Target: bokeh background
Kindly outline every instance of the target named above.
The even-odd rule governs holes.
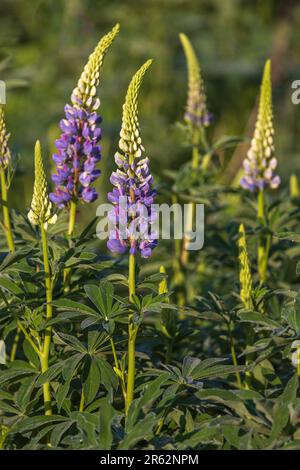
[[[113,156],[117,146],[122,104],[129,80],[138,67],[150,56],[155,60],[152,69],[145,79],[140,99],[140,118],[144,144],[151,159],[153,172],[159,174],[166,168],[175,169],[190,158],[188,150],[178,145],[174,123],[182,119],[186,95],[186,73],[185,60],[178,37],[178,32],[186,32],[198,53],[205,82],[209,109],[214,113],[215,120],[210,132],[213,140],[223,135],[248,135],[251,129],[263,65],[268,56],[273,60],[273,75],[277,156],[280,162],[280,173],[286,181],[291,171],[300,171],[300,107],[291,103],[291,83],[300,77],[300,2],[295,0],[138,0],[0,0],[0,78],[8,83],[6,112],[12,151],[21,157],[10,196],[12,207],[24,210],[30,203],[33,178],[33,143],[38,137],[42,142],[50,180],[52,144],[59,133],[58,124],[63,115],[63,109],[79,77],[85,62],[101,36],[117,22],[121,22],[121,33],[111,48],[105,60],[99,92],[102,104],[101,111],[103,118],[103,158],[101,166],[103,173],[97,184],[101,200],[105,202],[109,175],[114,167]],[[230,178],[239,166],[245,150],[242,146],[234,150],[228,169]],[[96,203],[83,212],[95,215]]]

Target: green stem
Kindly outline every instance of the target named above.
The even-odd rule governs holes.
[[[19,330],[22,331],[25,337],[30,344],[31,346],[38,355],[40,356],[41,352],[38,348],[37,346],[32,339],[30,335],[24,327],[20,321],[17,322]]]
[[[135,370],[135,342],[137,333],[137,329],[133,322],[133,317],[132,312],[129,316],[128,335],[128,367],[127,384],[127,388],[125,408],[125,413],[127,416],[130,405],[133,400],[134,396]],[[135,257],[132,253],[129,256],[129,300],[132,301],[132,298],[135,293]]]
[[[298,347],[297,350],[297,374],[300,378],[300,347]]]
[[[114,342],[113,338],[111,336],[110,341],[112,350],[115,366],[115,370],[117,371],[117,375],[120,380],[121,384],[122,391],[126,404],[126,386],[124,378],[124,374],[120,367],[118,359]]]
[[[51,274],[48,253],[48,249],[46,233],[43,224],[39,227],[41,228],[42,246],[44,265],[45,278],[46,298],[46,320],[50,320],[52,317],[52,289]],[[44,340],[43,349],[40,355],[40,360],[42,373],[47,372],[49,365],[49,360],[51,340],[52,326],[47,326],[45,330],[45,335]],[[52,415],[51,401],[50,383],[46,382],[43,386],[43,390],[45,409],[45,415]]]
[[[0,170],[1,188],[2,205],[3,215],[3,225],[6,237],[7,243],[8,248],[10,252],[14,252],[15,250],[13,237],[12,233],[10,217],[8,205],[8,190],[5,173],[5,171],[2,167]],[[14,337],[12,348],[10,356],[10,360],[12,363],[15,359],[20,338],[20,330],[18,326],[16,333]]]
[[[84,411],[84,404],[85,400],[84,395],[84,388],[82,385],[81,397],[80,402],[79,411],[82,412]]]
[[[271,241],[271,235],[265,235],[261,234],[259,237],[258,246],[258,269],[259,279],[262,284],[266,281],[267,273],[267,269],[268,259]],[[265,209],[264,192],[262,188],[258,193],[258,202],[257,215],[258,221],[262,227],[265,223]]]
[[[235,349],[234,340],[232,333],[231,325],[229,324],[228,323],[228,328],[230,343],[230,348],[233,364],[233,365],[237,367],[238,365],[237,357]],[[237,384],[240,389],[242,388],[242,383],[241,378],[239,372],[236,372],[236,374]]]
[[[1,188],[2,205],[3,213],[3,224],[7,242],[7,245],[10,252],[14,252],[14,243],[12,233],[10,217],[8,205],[8,191],[6,179],[5,175],[5,171],[2,167],[0,170]]]
[[[184,235],[183,239],[181,255],[181,263],[183,267],[186,267],[189,261],[189,252],[188,248],[189,244],[189,235]],[[186,232],[191,232],[193,228],[194,204],[193,202],[190,202],[188,206],[188,210],[186,218],[185,217],[186,223],[184,228]],[[192,170],[193,174],[199,167],[199,162],[200,158],[199,153],[198,143],[193,145],[192,154]]]
[[[13,340],[13,343],[10,355],[10,362],[12,362],[15,360],[17,351],[18,345],[20,339],[20,335],[21,331],[19,327],[18,327]]]
[[[70,206],[69,220],[68,231],[69,243],[71,240],[71,238],[74,232],[76,220],[76,216],[77,204],[75,201],[71,201]],[[63,276],[65,288],[65,292],[69,292],[70,288],[71,276],[71,268],[65,268],[64,271]]]
[[[75,227],[76,220],[76,216],[77,204],[75,201],[71,201],[70,206],[69,222],[68,231],[68,236],[70,237],[73,235]]]
[[[173,340],[168,338],[167,343],[165,359],[166,364],[168,364],[172,361],[171,360],[173,349]]]

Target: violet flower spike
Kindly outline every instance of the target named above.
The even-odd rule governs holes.
[[[61,208],[68,206],[71,201],[77,203],[78,200],[88,203],[95,201],[98,196],[96,189],[91,186],[101,173],[96,167],[101,158],[101,130],[99,126],[102,120],[97,111],[100,105],[100,100],[95,98],[96,88],[99,83],[99,75],[105,54],[119,31],[119,25],[116,25],[109,33],[102,38],[90,57],[78,82],[77,87],[73,90],[71,98],[72,105],[66,104],[65,109],[65,118],[60,121],[61,136],[55,143],[57,151],[53,156],[53,160],[56,166],[56,173],[52,175],[52,180],[55,185],[55,192],[49,194],[50,200]]]
[[[147,258],[151,256],[153,250],[157,244],[157,239],[148,236],[149,228],[155,219],[155,215],[151,209],[156,193],[152,186],[153,180],[149,167],[149,159],[143,156],[144,150],[141,140],[138,119],[137,103],[138,91],[145,73],[152,61],[148,60],[135,74],[130,83],[123,108],[123,118],[119,144],[120,152],[115,153],[115,159],[118,169],[112,173],[110,180],[114,186],[113,191],[108,193],[108,200],[115,206],[109,215],[110,219],[115,221],[117,228],[110,233],[107,245],[112,252],[122,254],[129,250],[129,253],[133,255],[139,252],[143,258]]]

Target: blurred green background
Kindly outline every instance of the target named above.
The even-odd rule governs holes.
[[[206,88],[209,109],[214,113],[215,121],[210,131],[212,140],[224,135],[248,134],[250,129],[264,62],[270,56],[273,62],[274,97],[277,155],[281,164],[280,173],[286,179],[290,172],[300,170],[299,137],[300,107],[291,103],[291,82],[300,78],[300,2],[296,0],[158,0],[0,0],[0,32],[1,54],[0,78],[8,83],[6,112],[12,151],[21,157],[11,196],[12,207],[23,209],[30,204],[33,177],[32,170],[34,140],[39,138],[42,142],[50,176],[53,143],[59,132],[58,123],[89,54],[93,49],[101,36],[117,22],[121,22],[121,32],[106,57],[98,93],[102,101],[101,112],[103,119],[103,157],[101,167],[104,175],[96,182],[102,199],[106,200],[109,174],[114,167],[113,155],[117,147],[122,104],[129,80],[138,67],[150,56],[155,60],[152,69],[145,79],[140,98],[140,117],[143,141],[152,162],[152,169],[156,174],[167,168],[175,169],[190,158],[189,152],[178,144],[172,124],[182,119],[186,96],[186,72],[184,56],[178,38],[178,32],[185,32],[191,40],[199,56]],[[234,152],[232,168],[238,168],[244,152],[243,148]],[[89,215],[95,215],[95,203],[88,208]]]

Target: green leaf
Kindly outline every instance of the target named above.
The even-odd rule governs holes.
[[[57,447],[59,444],[63,436],[73,424],[73,420],[68,420],[68,421],[57,424],[53,429],[51,433],[50,439],[50,443],[52,447]]]
[[[265,315],[260,313],[247,311],[240,311],[239,310],[238,315],[242,322],[247,322],[259,324],[263,325],[270,328],[271,329],[279,328],[281,325],[277,322],[271,319]]]
[[[149,413],[146,417],[139,421],[129,433],[125,435],[124,439],[121,441],[118,447],[118,450],[128,450],[135,446],[139,441],[144,440],[149,440],[153,435],[153,428],[157,422],[157,418],[154,413]]]
[[[290,408],[296,400],[298,387],[298,377],[296,372],[289,381],[286,386],[282,394],[277,398],[275,406],[274,418],[273,422],[272,431],[270,437],[270,441],[272,442],[286,426],[288,424],[290,416]]]
[[[112,445],[113,440],[112,429],[112,422],[115,416],[116,416],[116,412],[112,406],[108,398],[105,398],[101,405],[99,413],[100,413],[100,425],[99,448],[102,450],[110,450]]]
[[[97,362],[94,358],[89,358],[89,360],[85,366],[89,369],[84,374],[87,378],[83,378],[84,390],[84,395],[86,404],[92,402],[100,388],[100,371]]]
[[[102,282],[99,287],[92,285],[88,285],[84,286],[84,290],[91,301],[97,308],[99,312],[103,318],[107,319],[112,311],[113,303],[113,299],[114,289],[112,284],[107,282]]]
[[[52,305],[60,309],[66,310],[69,311],[76,312],[88,315],[92,315],[97,316],[97,312],[91,308],[84,304],[70,300],[71,299],[60,299],[52,302]]]
[[[5,289],[11,293],[18,295],[23,293],[22,289],[13,281],[8,277],[0,276],[0,286]]]
[[[290,232],[286,231],[288,232],[279,232],[272,234],[275,235],[273,236],[282,240],[287,240],[300,243],[300,234],[296,232]]]
[[[68,420],[68,418],[61,416],[57,415],[53,415],[51,416],[37,416],[28,418],[24,418],[23,420],[18,422],[14,427],[13,425],[13,430],[14,432],[23,433],[30,431],[32,431],[40,428],[46,425],[53,424],[53,425],[60,422],[64,422]]]

